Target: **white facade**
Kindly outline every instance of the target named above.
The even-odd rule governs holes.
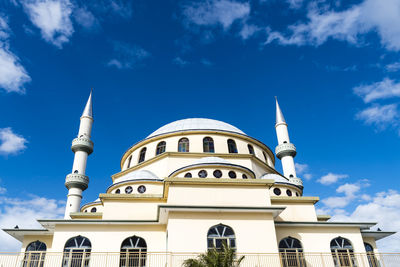
[[[375,240],[392,234],[388,232],[377,232],[369,230],[375,223],[350,223],[328,222],[329,216],[316,214],[315,205],[319,197],[304,197],[301,179],[297,177],[294,166],[295,147],[290,142],[287,125],[278,104],[276,127],[278,145],[276,149],[277,157],[281,159],[284,175],[275,170],[275,154],[264,143],[247,135],[238,128],[223,122],[207,119],[190,119],[173,122],[162,127],[128,149],[121,158],[121,170],[111,177],[111,183],[96,201],[80,206],[82,191],[89,185],[85,171],[87,158],[94,148],[90,139],[93,120],[91,95],[82,117],[78,138],[73,141],[72,149],[75,153],[72,173],[66,177],[66,185],[69,190],[64,220],[38,220],[46,230],[5,230],[22,242],[23,252],[35,241],[43,242],[48,252],[60,252],[68,250],[71,238],[84,237],[90,244],[90,252],[123,252],[125,241],[131,238],[146,244],[145,252],[201,253],[214,246],[223,239],[239,253],[278,253],[292,248],[284,247],[287,240],[299,243],[298,251],[310,253],[322,253],[343,250],[353,253],[366,253],[366,243],[376,250]],[[344,248],[335,248],[332,244],[336,239],[351,244]],[[227,235],[218,232],[219,227],[225,227]]]

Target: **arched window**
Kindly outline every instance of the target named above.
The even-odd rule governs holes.
[[[306,264],[303,253],[303,249],[301,244],[299,240],[290,236],[283,239],[279,242],[279,250],[283,267],[302,267],[306,266]]]
[[[374,248],[369,244],[368,243],[364,243],[365,249],[367,254],[368,262],[370,267],[379,267],[380,265],[378,260],[375,256],[374,252]]]
[[[140,163],[144,161],[145,159],[146,152],[147,148],[145,147],[141,149],[139,156],[138,163]]]
[[[187,138],[181,138],[178,142],[178,152],[189,152],[189,139]]]
[[[228,149],[229,153],[238,153],[236,144],[234,140],[230,139],[227,140]]]
[[[214,153],[214,143],[212,138],[210,137],[205,137],[203,140],[203,152]]]
[[[164,153],[166,149],[166,142],[164,141],[162,141],[158,143],[156,149],[156,155],[158,155]]]
[[[185,174],[184,177],[187,178],[192,178],[192,174],[189,172]]]
[[[146,266],[146,259],[147,245],[144,239],[136,236],[132,236],[124,240],[121,245],[120,256],[120,267],[142,267]]]
[[[131,154],[128,159],[128,160],[127,164],[126,169],[129,169],[131,164],[132,156]]]
[[[46,249],[47,249],[46,244],[38,240],[31,243],[26,247],[25,254],[23,262],[23,267],[43,267],[45,259]]]
[[[336,237],[338,238],[333,239],[330,244],[331,251],[333,258],[335,267],[350,266],[357,266],[353,248],[349,240],[345,238],[341,237]]]
[[[255,153],[254,149],[252,145],[248,144],[248,148],[249,152],[251,155],[255,155]]]
[[[81,236],[77,236],[69,239],[66,243],[64,249],[64,253],[63,258],[62,267],[67,267],[71,266],[78,267],[88,267],[90,258],[91,247],[91,243],[89,239],[85,237]]]
[[[223,250],[223,244],[235,250],[236,248],[236,244],[235,235],[233,229],[226,225],[220,224],[214,226],[209,229],[207,236],[207,245],[208,249],[216,248],[218,250]]]
[[[263,150],[263,156],[266,163],[268,163],[267,156],[265,152]]]

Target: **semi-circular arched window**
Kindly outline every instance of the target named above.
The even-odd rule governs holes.
[[[162,141],[158,143],[156,149],[156,155],[158,155],[164,153],[166,149],[166,142],[164,141]]]
[[[38,240],[33,242],[32,242],[26,247],[25,254],[23,262],[23,267],[43,267],[45,259],[45,256],[47,248],[45,244],[45,243],[42,242]]]
[[[178,142],[178,152],[189,152],[189,139],[187,138],[181,138]]]
[[[62,267],[72,266],[77,267],[88,267],[90,258],[91,247],[91,243],[89,239],[85,237],[81,236],[77,236],[69,239],[66,243],[64,249],[64,253],[63,258]]]
[[[236,144],[234,140],[230,139],[227,140],[228,149],[229,153],[238,153]]]
[[[223,246],[225,245],[233,249],[236,249],[236,243],[235,236],[234,232],[232,228],[226,225],[220,224],[213,226],[209,229],[207,236],[207,245],[208,249],[212,249],[215,248],[218,250],[223,250]]]
[[[306,264],[303,253],[303,249],[300,241],[298,239],[288,236],[290,237],[283,238],[279,243],[279,250],[281,258],[282,265],[285,267],[302,267],[306,266]]]
[[[371,244],[365,243],[364,244],[367,255],[368,261],[370,267],[379,267],[380,265],[378,260],[375,256],[374,251],[374,249]]]
[[[136,236],[131,237],[127,238],[123,241],[121,245],[120,256],[120,267],[142,267],[146,266],[146,259],[147,245],[144,239],[140,237]]]
[[[350,241],[347,239],[339,236],[339,237],[333,239],[330,244],[331,251],[333,258],[335,267],[348,266],[357,266],[355,257],[353,251],[354,253],[353,247]]]
[[[255,155],[255,153],[254,149],[252,145],[248,144],[248,148],[249,152],[251,155]]]
[[[141,149],[139,156],[138,163],[140,163],[144,161],[145,159],[146,152],[147,148],[145,147]]]
[[[203,152],[212,153],[214,153],[214,142],[212,138],[210,137],[205,137],[203,140]]]

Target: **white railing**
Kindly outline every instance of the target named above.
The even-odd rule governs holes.
[[[0,267],[178,267],[182,266],[185,260],[191,258],[196,258],[199,253],[158,253],[154,252],[140,253],[109,253],[87,252],[83,253],[75,252],[58,253],[46,252],[29,252],[25,253],[0,253]],[[355,253],[337,253],[333,255],[330,253],[290,253],[272,254],[238,253],[237,258],[244,256],[241,267],[348,267],[400,267],[400,253],[381,253],[377,254]]]

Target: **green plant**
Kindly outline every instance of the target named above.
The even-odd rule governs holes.
[[[183,267],[239,267],[245,256],[241,256],[240,258],[236,259],[235,250],[223,244],[223,250],[218,250],[215,248],[209,250],[205,253],[199,255],[197,258],[184,260]]]

